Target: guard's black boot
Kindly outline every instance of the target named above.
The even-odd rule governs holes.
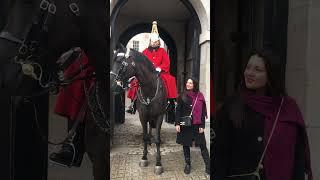
[[[70,166],[80,167],[82,162],[83,154],[77,153],[75,148],[70,144],[63,144],[62,149],[58,152],[56,153],[52,153],[49,157],[50,160],[55,163],[63,166],[72,167]]]
[[[70,166],[80,167],[83,157],[85,151],[84,138],[84,133],[85,127],[83,123],[79,123],[76,129],[76,134],[73,140],[73,142],[70,142],[63,144],[61,150],[50,155],[49,158],[52,162],[65,166],[72,167]],[[70,120],[68,122],[68,130],[69,132],[72,128],[74,121]]]
[[[134,110],[133,106],[130,106],[126,111],[127,113],[134,114]]]
[[[127,113],[134,114],[136,113],[136,100],[134,100],[133,104],[130,106],[129,107],[126,111]]]

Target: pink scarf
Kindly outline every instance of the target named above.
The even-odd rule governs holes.
[[[205,100],[203,94],[200,92],[189,91],[188,93],[187,91],[187,96],[188,96],[192,98],[192,105],[194,105],[194,108],[192,114],[192,124],[193,124],[197,125],[203,123],[201,122],[202,114],[203,109],[205,111],[205,115],[207,118],[207,113]],[[195,103],[196,97],[197,99],[196,105]],[[198,99],[197,97],[198,94]]]
[[[283,103],[277,124],[264,158],[263,162],[266,178],[268,180],[291,180],[293,173],[295,150],[295,146],[297,137],[297,127],[304,130],[305,148],[305,165],[306,171],[309,180],[313,180],[311,168],[310,153],[308,139],[305,124],[302,115],[298,106],[294,100],[290,97],[286,96]],[[253,93],[249,92],[242,93],[242,97],[245,103],[251,108],[255,111],[260,113],[265,116],[264,127],[264,143],[266,143],[270,135],[271,130],[276,117],[277,112],[281,102],[281,97],[274,97],[254,95]]]

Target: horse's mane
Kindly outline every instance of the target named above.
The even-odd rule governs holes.
[[[145,64],[148,69],[152,72],[156,71],[155,70],[154,66],[153,65],[144,54],[140,53],[140,52],[133,49],[130,49],[130,56],[133,56],[135,61],[138,62]]]

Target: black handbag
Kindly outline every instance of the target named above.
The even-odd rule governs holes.
[[[192,122],[192,116],[182,116],[184,117],[180,117],[180,125],[183,126],[191,126]]]
[[[198,93],[195,101],[192,107],[192,109],[189,116],[186,116],[180,117],[180,126],[185,126],[190,127],[192,124],[192,113],[193,111],[198,98]]]

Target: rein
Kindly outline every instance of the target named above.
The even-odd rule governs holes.
[[[143,104],[147,106],[151,104],[157,96],[159,89],[160,84],[159,81],[160,83],[159,78],[160,78],[158,75],[157,80],[157,84],[156,88],[157,87],[155,95],[150,99],[148,96],[146,99],[144,98],[142,93],[141,86],[139,87],[137,95],[138,100]]]
[[[114,81],[117,85],[118,86],[120,86],[123,90],[130,89],[134,87],[139,87],[138,90],[137,97],[139,101],[143,104],[147,106],[152,103],[157,96],[159,90],[160,82],[159,84],[160,80],[159,81],[160,76],[157,76],[157,82],[156,91],[155,95],[151,98],[149,97],[145,98],[142,93],[141,86],[138,84],[132,87],[129,86],[129,84],[128,82],[126,86],[124,85],[124,81],[122,78],[122,74],[121,74],[129,64],[129,63],[124,60],[121,61],[121,66],[118,71],[118,73],[116,73],[112,71],[110,71],[110,75],[111,75],[115,76]],[[128,58],[129,56],[127,51],[125,55],[125,53],[118,53],[117,56]],[[135,64],[134,61],[132,61],[131,64],[134,68]]]

